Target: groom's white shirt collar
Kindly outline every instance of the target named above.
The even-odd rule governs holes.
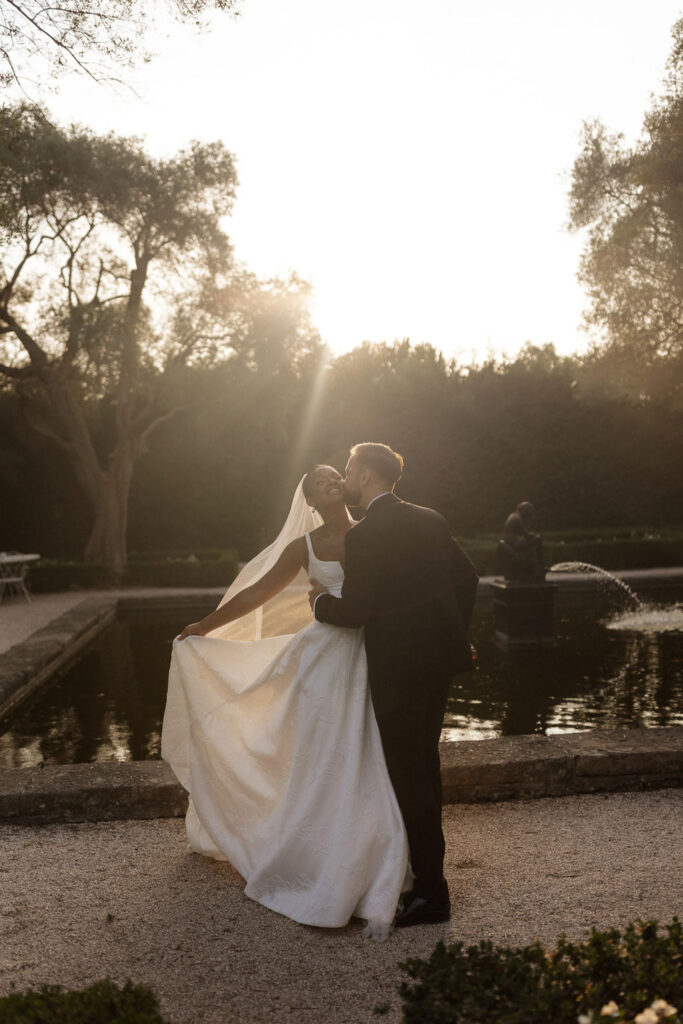
[[[374,502],[383,497],[394,492],[389,491],[387,492],[382,492],[381,494],[377,495],[373,498],[371,500],[366,507],[365,510],[366,513]]]

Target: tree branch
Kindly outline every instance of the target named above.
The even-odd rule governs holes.
[[[57,446],[66,454],[72,458],[75,452],[74,446],[52,430],[37,422],[32,418],[29,412],[29,403],[24,400],[21,404],[21,408],[25,421],[29,428],[39,435],[44,437]]]
[[[36,369],[42,369],[48,364],[48,355],[37,343],[27,331],[15,320],[5,306],[0,309],[0,317],[15,335],[25,348],[31,360],[31,362]]]
[[[32,376],[34,371],[29,367],[14,367],[1,363],[0,364],[0,373],[14,380],[25,380]]]
[[[36,29],[50,40],[57,47],[65,51],[78,67],[97,83],[97,79],[76,55],[72,49],[36,22],[36,19],[31,17],[22,7],[13,0],[5,0],[17,13],[31,24]]]
[[[147,445],[151,436],[160,425],[174,417],[177,414],[190,407],[188,403],[184,405],[175,407],[153,420],[141,434],[137,442],[138,452],[143,453],[147,451]]]

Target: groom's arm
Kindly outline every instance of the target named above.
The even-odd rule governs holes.
[[[355,527],[347,533],[345,544],[346,565],[345,574],[341,597],[337,598],[327,593],[322,593],[315,599],[314,616],[319,621],[343,627],[360,628],[377,615],[376,600],[376,584],[377,574],[371,552],[363,541],[363,530]]]

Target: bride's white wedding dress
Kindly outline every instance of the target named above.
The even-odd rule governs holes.
[[[369,692],[362,630],[345,629],[313,621],[297,634],[242,642],[215,636],[192,636],[174,643],[162,737],[162,755],[191,797],[186,822],[190,847],[206,856],[228,860],[246,880],[245,895],[302,924],[330,927],[345,926],[353,915],[367,920],[366,934],[381,938],[388,932],[400,894],[411,881],[406,832],[387,770]],[[338,597],[344,580],[340,563],[317,560],[308,533],[309,573]]]

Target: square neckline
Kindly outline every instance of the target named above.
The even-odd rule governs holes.
[[[309,556],[312,555],[314,559],[322,564],[334,564],[339,565],[342,570],[344,570],[343,564],[338,560],[326,560],[319,558],[315,552],[310,534],[308,531],[305,535],[309,552]]]

